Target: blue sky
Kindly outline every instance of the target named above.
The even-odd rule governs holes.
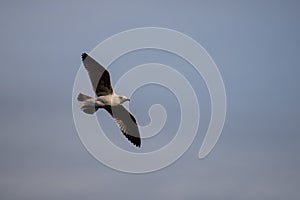
[[[299,52],[300,38],[300,5],[298,1],[86,1],[44,1],[1,1],[0,6],[1,45],[0,52],[2,63],[0,78],[1,103],[0,128],[0,199],[85,199],[89,200],[100,199],[196,199],[299,199],[300,169],[299,148],[300,136]],[[86,151],[77,134],[72,116],[72,88],[76,73],[81,63],[80,56],[82,52],[89,52],[100,42],[112,35],[125,30],[144,26],[155,26],[169,28],[185,33],[204,46],[216,63],[222,75],[226,89],[228,101],[227,117],[222,136],[213,151],[204,160],[198,160],[197,156],[209,118],[209,97],[204,84],[183,61],[169,54],[157,51],[146,51],[134,52],[120,58],[109,67],[113,84],[123,72],[138,64],[153,62],[168,64],[182,71],[190,80],[202,101],[200,106],[203,125],[190,149],[174,164],[162,170],[150,174],[134,175],[117,172],[99,163]],[[143,88],[132,97],[138,103],[129,106],[143,125],[148,122],[147,109],[140,103],[143,96]],[[164,133],[172,133],[173,125],[179,122],[175,115],[168,120]],[[159,102],[164,103],[170,93],[162,91],[161,99],[153,98],[147,104]],[[126,149],[127,141],[118,136],[113,140]],[[103,113],[98,113],[99,118],[109,122],[109,117]],[[144,92],[148,90],[155,90],[155,88],[144,88]],[[162,145],[168,140],[161,140]]]

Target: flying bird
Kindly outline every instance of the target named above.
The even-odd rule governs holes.
[[[117,95],[114,91],[111,84],[109,72],[100,64],[87,54],[84,53],[81,55],[84,66],[87,71],[92,84],[93,89],[97,97],[96,98],[88,96],[84,94],[80,93],[77,98],[79,104],[82,111],[88,114],[94,114],[98,109],[102,108],[106,110],[112,117],[122,132],[128,140],[136,146],[139,147],[141,146],[141,140],[136,120],[134,116],[121,104],[127,101],[131,100],[124,96]]]

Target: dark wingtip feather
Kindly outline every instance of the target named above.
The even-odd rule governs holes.
[[[83,62],[88,55],[86,53],[82,53],[81,57],[82,59]]]
[[[130,142],[134,145],[139,148],[141,147],[141,139],[137,137],[135,137],[127,134],[125,135]]]

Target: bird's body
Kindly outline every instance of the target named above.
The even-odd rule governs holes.
[[[78,100],[82,109],[85,112],[86,110],[84,109],[92,109],[94,112],[86,112],[86,113],[91,114],[93,114],[96,110],[100,108],[104,108],[108,106],[118,106],[122,104],[123,102],[128,101],[130,100],[126,98],[127,97],[117,95],[115,93],[103,96],[101,96],[94,98],[80,93],[78,97]]]
[[[125,101],[129,101],[128,97],[117,95],[113,90],[110,81],[110,77],[108,71],[98,63],[92,58],[85,53],[81,55],[84,65],[88,72],[92,83],[93,88],[97,96],[96,98],[85,95],[81,93],[79,94],[77,99],[83,112],[90,114],[94,114],[97,110],[102,108],[109,112],[119,127],[122,132],[126,137],[126,138],[139,148],[141,144],[141,141],[139,132],[136,121],[132,114],[125,109],[122,105]]]

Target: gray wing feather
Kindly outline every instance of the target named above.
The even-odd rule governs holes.
[[[121,105],[117,105],[119,106],[112,106],[114,107],[108,106],[104,107],[111,115],[115,121],[126,138],[132,143],[136,146],[139,147],[141,146],[141,140],[137,124],[136,120],[132,114],[124,107]]]
[[[108,95],[113,93],[113,90],[111,84],[109,72],[101,65],[86,53],[83,53],[82,56],[82,60],[85,67],[88,72],[94,91],[95,92],[97,96],[103,96]]]

